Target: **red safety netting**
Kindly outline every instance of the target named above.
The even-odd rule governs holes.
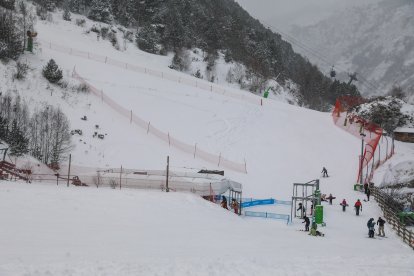
[[[392,147],[390,153],[386,152],[386,156],[384,160],[381,160],[381,153],[377,153],[378,159],[376,163],[374,158],[381,138],[383,133],[383,129],[377,125],[349,112],[352,107],[365,103],[365,99],[358,97],[344,96],[337,99],[332,115],[334,123],[339,127],[350,133],[356,137],[364,141],[364,150],[362,155],[359,160],[360,164],[358,171],[357,182],[360,183],[367,183],[372,180],[375,169],[392,156],[394,152]]]

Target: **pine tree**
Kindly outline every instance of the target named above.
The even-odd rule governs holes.
[[[64,8],[63,16],[62,16],[65,21],[71,21],[71,15],[69,5],[65,5]]]
[[[5,141],[6,141],[8,137],[7,126],[7,122],[5,118],[4,120],[4,118],[0,116],[0,140]]]
[[[89,18],[93,20],[102,22],[106,23],[110,23],[113,19],[112,13],[112,9],[111,5],[110,0],[92,0],[88,17]]]
[[[142,50],[151,53],[157,53],[157,45],[159,42],[159,37],[155,29],[152,25],[146,25],[137,32],[136,37],[136,42],[138,47]]]
[[[17,19],[12,12],[5,10],[0,10],[0,59],[16,59],[22,52],[22,42],[20,34],[17,25]]]
[[[42,72],[44,77],[51,83],[58,83],[63,77],[62,72],[59,68],[55,61],[52,58],[45,67],[44,67]]]
[[[1,6],[7,9],[14,10],[15,8],[15,0],[0,0],[0,6]]]
[[[24,135],[20,128],[18,126],[16,120],[14,120],[12,126],[11,132],[9,134],[8,141],[10,148],[10,154],[14,156],[20,156],[27,153],[28,151],[28,140]]]
[[[69,1],[68,4],[70,11],[74,12],[75,13],[80,13],[84,11],[86,6],[85,5],[85,0],[67,0]]]
[[[120,0],[118,1],[114,1],[113,9],[113,13],[117,21],[121,24],[127,27],[134,24],[135,21],[134,18],[137,12],[136,5],[136,0]]]

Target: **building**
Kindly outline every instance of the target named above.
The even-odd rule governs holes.
[[[406,127],[404,128],[398,128],[394,130],[395,141],[396,140],[406,142],[414,143],[414,128],[410,128]]]

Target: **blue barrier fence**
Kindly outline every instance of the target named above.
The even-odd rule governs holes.
[[[255,206],[264,205],[268,205],[275,204],[275,200],[273,199],[266,199],[262,200],[257,200],[242,202],[241,206],[242,208],[246,208]]]
[[[271,198],[269,199],[264,199],[260,200],[256,199],[246,200],[242,199],[242,202],[241,207],[243,208],[254,207],[252,206],[267,205],[277,204],[284,205],[291,205],[291,201],[287,201],[277,200]]]
[[[286,220],[288,225],[290,219],[290,215],[280,214],[271,213],[265,212],[259,212],[245,211],[244,214],[245,216],[258,217],[268,218],[275,219]]]
[[[242,203],[252,202],[253,201],[262,201],[274,200],[274,202],[272,203],[267,203],[270,204],[274,204],[287,205],[291,205],[291,201],[286,201],[274,199],[270,198],[271,199],[264,199],[246,198],[242,198]],[[222,195],[215,195],[214,200],[219,201],[221,201],[223,197]],[[266,204],[261,204],[264,205]],[[229,198],[228,200],[230,200]]]

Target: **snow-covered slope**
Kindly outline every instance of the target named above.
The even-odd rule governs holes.
[[[183,83],[139,72],[50,49],[44,41],[109,57],[162,72],[166,70],[166,58],[147,54],[134,49],[123,52],[115,51],[108,41],[97,41],[93,34],[84,34],[82,28],[58,20],[54,23],[38,22],[39,44],[35,55],[25,55],[32,68],[26,81],[10,81],[12,65],[0,65],[5,81],[0,82],[2,91],[21,96],[34,110],[39,104],[48,103],[61,108],[70,119],[72,129],[83,129],[83,137],[74,136],[73,167],[115,167],[164,169],[167,154],[175,171],[185,168],[218,168],[218,163],[199,158],[147,132],[94,95],[78,93],[47,84],[39,70],[52,57],[64,70],[65,79],[71,84],[78,83],[71,78],[73,69],[92,85],[100,89],[116,103],[181,141],[235,162],[247,163],[247,174],[224,168],[226,176],[243,184],[243,197],[290,199],[294,182],[306,182],[319,177],[322,166],[328,167],[330,177],[321,180],[321,192],[336,195],[335,205],[325,207],[326,228],[320,230],[327,235],[323,238],[311,237],[298,230],[303,227],[299,219],[289,226],[283,221],[272,221],[239,217],[194,195],[153,191],[66,187],[42,184],[0,183],[0,215],[2,222],[0,229],[0,247],[8,250],[0,250],[0,275],[217,275],[225,273],[231,275],[318,275],[383,274],[413,275],[414,270],[411,249],[405,245],[386,227],[388,238],[372,240],[366,238],[366,222],[369,217],[378,217],[381,211],[374,202],[365,203],[362,217],[356,217],[350,209],[344,214],[336,203],[345,197],[351,205],[363,195],[352,191],[357,172],[360,141],[334,125],[330,114],[305,109],[267,99],[260,105],[261,99],[244,91],[223,87],[231,93],[220,94]],[[290,208],[275,206],[265,210],[289,214]],[[99,124],[99,133],[107,134],[103,140],[91,137]],[[168,72],[184,78],[189,76],[176,72]],[[236,94],[248,97],[232,97]],[[88,121],[80,120],[87,115]]]
[[[189,194],[153,192],[138,190],[119,190],[42,185],[36,184],[0,183],[0,214],[2,221],[0,232],[0,275],[223,275],[322,275],[353,275],[412,275],[414,271],[412,251],[399,240],[387,225],[385,230],[388,238],[366,239],[366,220],[371,216],[376,217],[380,214],[374,203],[364,203],[362,217],[356,217],[351,208],[344,214],[338,205],[324,207],[327,227],[320,230],[327,234],[322,238],[311,237],[297,229],[303,228],[299,220],[287,227],[285,222],[239,217],[207,201]],[[335,186],[335,180],[328,183]],[[349,202],[354,199],[348,197]]]
[[[330,66],[335,65],[338,72],[344,74],[339,78],[347,78],[347,71],[360,73],[361,81],[357,85],[365,95],[382,95],[389,91],[393,85],[401,86],[407,92],[413,95],[414,79],[414,49],[413,22],[414,2],[407,0],[385,0],[379,3],[363,6],[339,12],[328,19],[311,26],[293,28],[291,34],[304,44],[317,51],[323,60],[316,56],[303,52],[312,61],[319,65],[322,70],[328,72]],[[300,53],[304,49],[297,48]],[[369,82],[364,81],[365,77]]]
[[[226,175],[244,184],[246,196],[274,197],[287,198],[291,193],[290,188],[282,191],[280,186],[289,186],[296,181],[307,181],[318,177],[321,167],[336,164],[340,167],[349,166],[349,159],[356,160],[356,154],[339,145],[345,144],[356,147],[360,144],[352,137],[346,135],[339,129],[333,128],[329,114],[303,109],[271,100],[264,100],[263,106],[259,105],[262,99],[247,92],[224,88],[228,91],[254,99],[247,101],[224,94],[216,93],[180,82],[167,80],[157,76],[134,72],[107,64],[49,49],[49,44],[45,42],[83,50],[154,70],[165,71],[167,62],[165,57],[151,55],[129,47],[125,52],[116,51],[108,41],[97,41],[95,33],[84,34],[83,29],[73,24],[58,20],[54,23],[38,22],[38,42],[37,55],[26,54],[26,58],[34,69],[28,76],[28,82],[10,81],[11,67],[2,67],[6,79],[2,88],[21,95],[32,107],[45,102],[58,106],[69,116],[72,129],[83,129],[83,137],[72,136],[75,147],[72,157],[73,164],[89,167],[117,167],[147,169],[159,169],[165,167],[166,156],[170,154],[172,167],[177,170],[184,167],[199,168],[217,168],[218,162],[206,162],[168,144],[147,133],[147,129],[139,128],[93,95],[63,91],[58,87],[49,85],[41,76],[40,68],[52,57],[64,70],[65,80],[75,82],[71,77],[73,68],[92,85],[102,90],[116,102],[169,135],[197,148],[238,163],[247,164],[247,175],[233,172],[225,168]],[[99,125],[99,133],[106,134],[104,141],[91,137],[96,130],[94,125]],[[338,171],[335,175],[345,175],[344,183],[353,181],[355,175]],[[167,72],[189,77],[171,70]],[[355,161],[349,169],[358,166]],[[295,168],[295,174],[290,173],[291,168]],[[87,115],[88,121],[80,120]]]

